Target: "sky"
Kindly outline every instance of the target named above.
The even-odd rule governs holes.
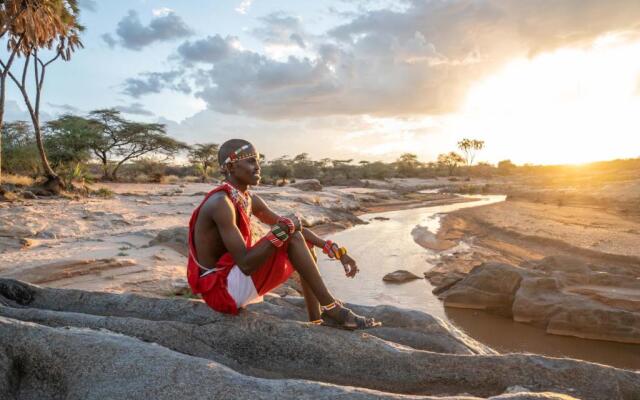
[[[434,161],[439,153],[455,150],[462,137],[484,140],[485,146],[476,159],[493,163],[507,159],[519,164],[575,163],[640,156],[640,2],[636,0],[395,0],[331,0],[327,1],[241,0],[80,0],[84,48],[77,51],[69,62],[57,61],[47,71],[42,110],[44,121],[66,113],[84,114],[96,109],[115,107],[131,120],[165,123],[169,135],[188,143],[220,143],[235,136],[252,141],[268,159],[307,152],[313,158],[393,161],[404,152],[416,153],[421,161]],[[9,84],[6,120],[28,119],[20,94]]]

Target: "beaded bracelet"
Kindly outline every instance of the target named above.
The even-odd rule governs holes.
[[[277,247],[281,247],[289,238],[289,235],[278,225],[273,225],[270,231],[267,235],[268,240]]]
[[[335,255],[333,251],[333,247],[334,243],[330,240],[326,240],[324,245],[323,248],[323,253],[330,257],[331,258],[335,258]]]
[[[277,221],[277,223],[282,223],[289,227],[289,234],[293,234],[295,232],[296,228],[294,223],[292,219],[285,217],[279,217]]]

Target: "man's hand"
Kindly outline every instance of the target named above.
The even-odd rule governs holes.
[[[356,263],[354,259],[352,258],[347,254],[346,254],[341,257],[340,261],[342,264],[344,268],[346,276],[352,278],[359,272],[359,270]]]
[[[302,229],[302,223],[301,218],[297,215],[299,214],[289,214],[291,215],[287,215],[286,217],[292,220],[294,224],[295,228],[295,231],[301,231]]]

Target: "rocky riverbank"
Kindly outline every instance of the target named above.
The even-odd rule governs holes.
[[[448,307],[482,309],[542,327],[547,333],[629,343],[640,343],[640,220],[636,216],[610,212],[593,208],[511,200],[498,204],[461,210],[445,216],[433,247],[442,253],[439,264],[425,274],[436,287],[435,291]]]

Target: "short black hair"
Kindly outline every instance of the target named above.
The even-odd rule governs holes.
[[[251,143],[245,140],[241,139],[230,139],[222,144],[219,150],[218,155],[218,163],[222,166],[224,162],[230,154],[238,149],[243,146],[248,144],[254,147]]]

